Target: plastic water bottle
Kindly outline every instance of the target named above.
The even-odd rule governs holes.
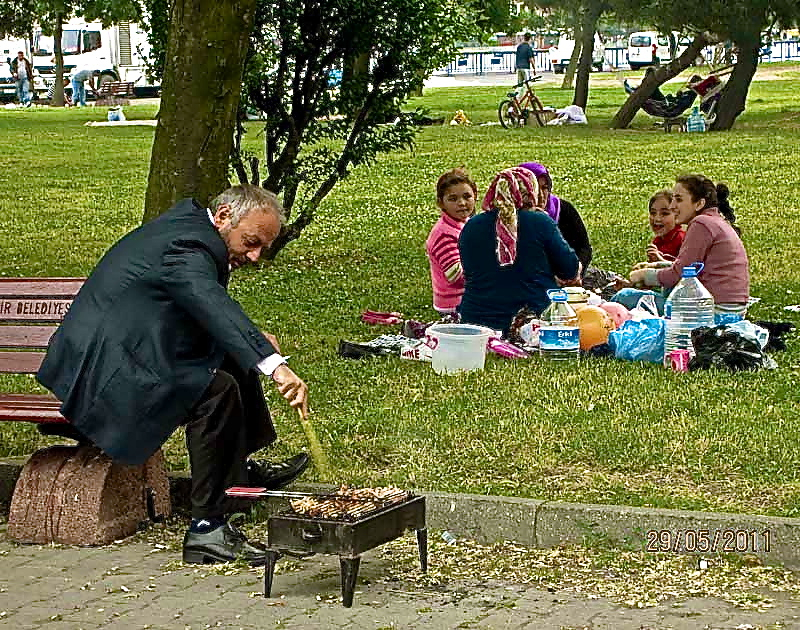
[[[700,111],[698,106],[694,106],[691,114],[687,119],[686,128],[687,132],[706,132],[706,123],[705,116]]]
[[[539,331],[539,344],[540,356],[547,360],[575,360],[579,357],[580,341],[577,315],[568,302],[568,295],[563,289],[547,291],[551,303],[542,314],[541,318],[542,322]]]
[[[694,265],[684,267],[682,271],[682,278],[671,292],[665,303],[665,347],[664,366],[670,367],[669,353],[677,349],[687,349],[693,357],[694,350],[691,340],[691,331],[696,328],[704,326],[714,327],[714,301],[712,295],[702,284],[697,277],[704,267],[703,263],[695,263]]]

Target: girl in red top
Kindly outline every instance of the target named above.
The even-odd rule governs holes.
[[[655,237],[646,250],[648,262],[666,262],[675,260],[685,237],[686,233],[683,227],[677,223],[677,214],[670,206],[672,199],[672,192],[666,188],[658,191],[651,197],[649,205],[649,222]]]

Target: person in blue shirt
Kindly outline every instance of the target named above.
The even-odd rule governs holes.
[[[517,71],[517,82],[521,83],[528,78],[529,72],[533,66],[533,60],[535,56],[534,50],[530,44],[531,37],[530,33],[525,33],[523,42],[516,47],[516,58],[515,67]]]
[[[540,209],[545,200],[539,188],[536,177],[528,168],[512,167],[496,175],[483,200],[483,212],[468,220],[459,237],[459,249],[465,281],[465,289],[458,311],[463,322],[486,326],[507,334],[513,317],[524,306],[540,314],[549,303],[547,292],[580,277],[580,265],[577,255],[564,239],[554,221]]]
[[[95,78],[101,76],[101,71],[96,69],[75,67],[70,76],[72,88],[72,100],[74,105],[78,107],[82,107],[86,106],[86,97],[85,82],[89,81],[91,89],[96,91]]]

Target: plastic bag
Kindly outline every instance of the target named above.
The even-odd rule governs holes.
[[[613,350],[616,358],[635,361],[641,361],[658,363],[663,362],[665,334],[665,320],[655,317],[650,317],[638,320],[632,319],[624,322],[621,327],[609,334],[608,344]]]
[[[764,353],[757,342],[749,339],[729,326],[701,327],[692,331],[691,335],[695,353],[689,364],[689,370],[708,369],[713,367],[728,370],[733,372],[777,367],[776,363]]]
[[[611,297],[610,301],[618,302],[630,310],[636,320],[634,313],[638,308],[643,308],[649,312],[642,315],[647,316],[656,317],[663,316],[665,300],[663,296],[653,291],[628,288],[623,288]],[[642,302],[643,297],[648,299]]]
[[[737,332],[747,339],[757,343],[761,350],[765,349],[769,341],[770,335],[768,330],[748,320],[741,320],[732,324],[726,324],[725,328],[729,330],[733,330]]]

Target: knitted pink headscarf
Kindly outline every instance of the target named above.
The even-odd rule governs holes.
[[[483,200],[482,208],[485,212],[497,208],[496,235],[496,249],[498,262],[502,266],[512,265],[516,259],[517,241],[517,211],[524,209],[532,209],[538,201],[539,195],[538,183],[535,174],[526,168],[518,167],[512,167],[499,172],[495,177],[489,187]]]

